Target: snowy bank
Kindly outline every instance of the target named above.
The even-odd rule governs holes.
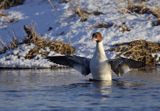
[[[77,49],[76,50],[75,55],[78,55],[87,57],[91,57],[93,53],[95,45],[91,40],[91,33],[98,31],[102,33],[104,37],[104,43],[106,50],[111,45],[119,43],[128,42],[135,40],[141,40],[139,39],[155,42],[160,42],[160,25],[153,26],[153,21],[156,21],[158,18],[151,13],[142,13],[142,14],[134,12],[126,12],[127,7],[128,3],[123,0],[70,0],[65,2],[62,0],[50,0],[51,2],[50,4],[47,0],[27,0],[23,5],[15,6],[2,12],[8,14],[7,18],[16,20],[13,22],[7,22],[5,17],[0,17],[0,37],[6,42],[10,41],[11,37],[10,36],[9,31],[14,31],[19,40],[24,39],[24,35],[23,26],[27,24],[34,23],[39,33],[44,35],[42,37],[49,38],[56,40],[60,40],[70,44]],[[17,48],[16,49],[8,51],[0,56],[1,66],[12,67],[12,66],[21,67],[27,66],[28,67],[48,67],[51,65],[46,60],[40,59],[36,60],[36,58],[32,61],[22,59],[18,59],[13,55],[14,50],[18,50],[19,54],[22,51]],[[158,0],[146,0],[148,1],[144,4],[148,7],[156,7],[160,5]],[[23,50],[29,50],[24,47],[33,47],[34,45],[29,46],[21,45]],[[110,54],[109,58],[114,58],[114,55]],[[7,57],[8,55],[10,59],[10,62],[5,61],[8,60]],[[84,20],[81,19],[84,17]]]

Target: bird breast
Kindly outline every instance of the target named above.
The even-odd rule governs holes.
[[[112,78],[111,77],[111,73],[112,73],[110,64],[107,63],[105,59],[105,61],[101,61],[97,59],[92,59],[90,64],[90,68],[93,78],[93,79],[98,80],[111,80]]]

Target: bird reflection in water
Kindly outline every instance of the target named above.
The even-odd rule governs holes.
[[[113,85],[112,81],[92,81],[92,84],[94,88],[94,92],[93,93],[95,94],[93,94],[96,99],[97,97],[102,101],[100,102],[107,100],[108,97],[109,99],[111,92],[112,94],[112,83]]]

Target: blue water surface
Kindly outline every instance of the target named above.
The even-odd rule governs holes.
[[[85,77],[81,75],[77,72],[71,69],[63,69],[59,70],[0,70],[0,111],[160,111],[160,69],[152,70],[150,69],[148,70],[132,71],[126,74],[119,78],[113,75],[114,80],[111,82],[97,82],[89,81],[90,75],[89,77]]]

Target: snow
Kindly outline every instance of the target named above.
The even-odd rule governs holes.
[[[92,33],[98,31],[102,33],[104,37],[104,43],[106,50],[109,45],[141,39],[147,40],[149,41],[160,42],[160,26],[152,26],[150,22],[156,19],[153,15],[149,14],[142,14],[144,15],[135,14],[119,13],[120,9],[126,7],[126,6],[123,0],[72,0],[68,3],[60,3],[59,0],[51,0],[54,6],[54,10],[49,4],[48,0],[28,0],[22,5],[17,6],[3,11],[9,15],[6,17],[10,20],[16,20],[12,23],[8,22],[6,18],[0,17],[0,36],[6,43],[11,39],[10,34],[7,33],[10,31],[14,31],[16,35],[19,39],[23,39],[25,35],[23,30],[23,26],[27,24],[31,24],[32,23],[36,25],[37,31],[45,37],[48,37],[55,40],[61,40],[72,45],[76,48],[76,55],[84,56],[87,57],[91,57],[93,53],[95,45],[90,39]],[[9,67],[25,67],[25,68],[49,67],[53,64],[42,58],[37,56],[31,60],[25,60],[24,56],[30,49],[34,47],[34,45],[29,46],[21,45],[20,47],[15,49],[11,51],[7,51],[4,55],[0,55],[0,66]],[[80,18],[74,14],[74,10],[76,6],[80,6],[81,8],[90,12],[95,11],[99,11],[105,13],[98,16],[91,15],[86,22],[80,22]],[[93,26],[99,23],[109,23],[112,22],[117,25],[114,25],[108,29],[104,28],[94,28]],[[118,27],[121,23],[125,22],[127,26],[131,29],[131,31],[122,33]],[[156,6],[160,5],[158,0],[148,0],[148,6]],[[49,56],[55,55],[55,52],[50,52]],[[111,58],[113,58],[115,54],[110,54]],[[51,49],[47,48],[45,50],[49,51]]]
[[[38,55],[31,60],[27,59],[25,59],[25,55],[30,51],[30,49],[34,48],[35,46],[34,44],[26,45],[28,44],[25,44],[21,45],[17,48],[13,49],[15,50],[10,50],[5,53],[1,55],[0,63],[0,67],[3,68],[50,68],[51,66],[54,67],[52,66],[57,66],[57,64],[52,63],[45,59],[40,55]],[[54,53],[56,52],[51,51],[49,55],[58,55]],[[45,50],[49,50],[48,48]],[[62,67],[64,66],[60,66],[58,67]]]

